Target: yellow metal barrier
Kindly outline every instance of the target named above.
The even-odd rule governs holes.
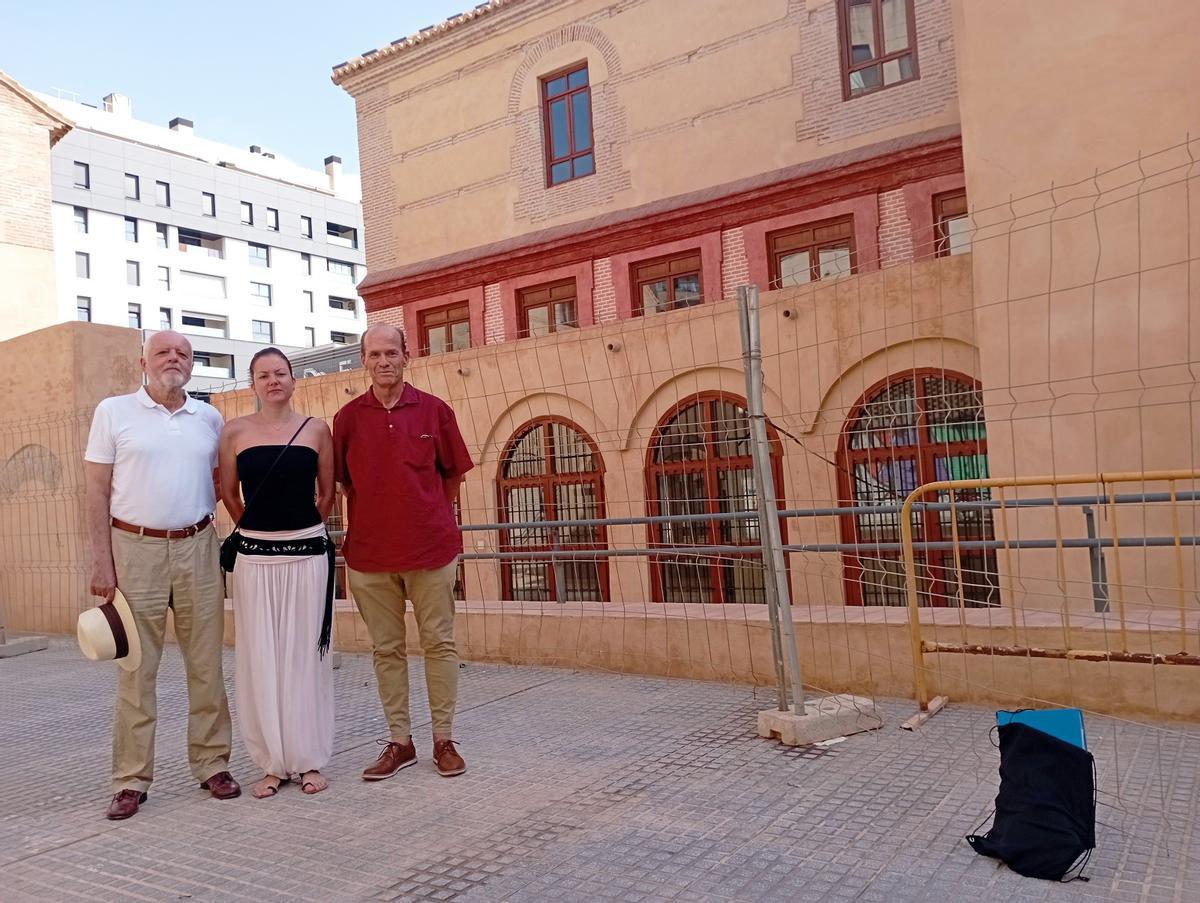
[[[913,730],[946,704],[945,696],[929,697],[924,655],[934,653],[984,654],[1073,660],[1165,664],[1200,665],[1200,656],[1189,654],[1183,547],[1178,506],[1178,482],[1200,481],[1200,469],[952,480],[930,482],[917,487],[905,499],[900,514],[915,692],[921,711],[902,726]],[[1050,487],[1055,515],[1054,545],[1058,589],[1062,598],[1063,648],[1049,649],[1018,645],[1017,605],[1009,601],[1014,645],[993,645],[968,643],[963,572],[958,533],[957,494],[964,490],[997,490],[994,497],[1000,529],[999,547],[1003,550],[1006,573],[1013,575],[1013,549],[1020,544],[1009,536],[1007,513],[1013,510],[1004,490],[1039,486]],[[1179,615],[1181,652],[1174,654],[1129,651],[1125,590],[1117,512],[1118,504],[1116,486],[1129,483],[1166,484],[1171,512],[1175,566],[1175,593]],[[1098,498],[1106,499],[1110,522],[1120,649],[1114,650],[1071,649],[1071,626],[1062,525],[1059,516],[1059,487],[1073,485],[1096,485]],[[961,641],[957,643],[925,642],[922,633],[913,528],[913,505],[937,491],[949,494],[954,563],[956,570]]]

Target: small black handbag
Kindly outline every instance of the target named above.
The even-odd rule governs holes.
[[[240,525],[251,505],[273,472],[276,466],[312,417],[306,418],[274,460],[253,494],[247,502],[241,516],[231,532],[221,543],[219,556],[220,566],[227,573],[234,572],[236,558],[240,545],[241,535],[239,531]]]

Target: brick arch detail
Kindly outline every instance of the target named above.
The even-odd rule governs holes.
[[[527,80],[537,63],[548,53],[568,43],[581,42],[594,46],[600,53],[605,63],[609,79],[620,75],[622,70],[620,58],[612,41],[601,29],[586,23],[575,23],[549,33],[527,48],[525,56],[513,77],[508,100],[507,111],[510,116],[516,116],[520,111],[520,98]]]

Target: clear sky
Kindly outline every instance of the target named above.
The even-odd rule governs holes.
[[[311,168],[321,169],[324,156],[338,154],[349,172],[358,172],[357,135],[353,99],[329,80],[333,66],[472,7],[481,0],[214,0],[190,3],[173,0],[27,0],[5,3],[0,30],[0,68],[28,88],[48,93],[62,88],[70,99],[99,105],[102,96],[115,91],[132,97],[134,118],[165,125],[176,116],[192,119],[197,135],[239,146],[259,145]]]

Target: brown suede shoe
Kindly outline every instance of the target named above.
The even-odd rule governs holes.
[[[455,740],[439,740],[434,743],[433,755],[439,775],[447,777],[459,775],[465,772],[466,768],[465,761],[455,748]]]
[[[121,820],[129,818],[138,812],[140,804],[147,800],[147,793],[131,789],[125,789],[114,795],[106,811],[106,818],[110,820]]]
[[[237,798],[241,793],[241,787],[228,771],[221,771],[200,784],[201,788],[209,791],[214,798],[223,800]]]
[[[384,747],[374,764],[367,767],[362,774],[363,780],[372,781],[384,780],[393,776],[400,770],[415,764],[417,760],[415,746],[411,738],[405,743],[386,740],[376,741]]]

